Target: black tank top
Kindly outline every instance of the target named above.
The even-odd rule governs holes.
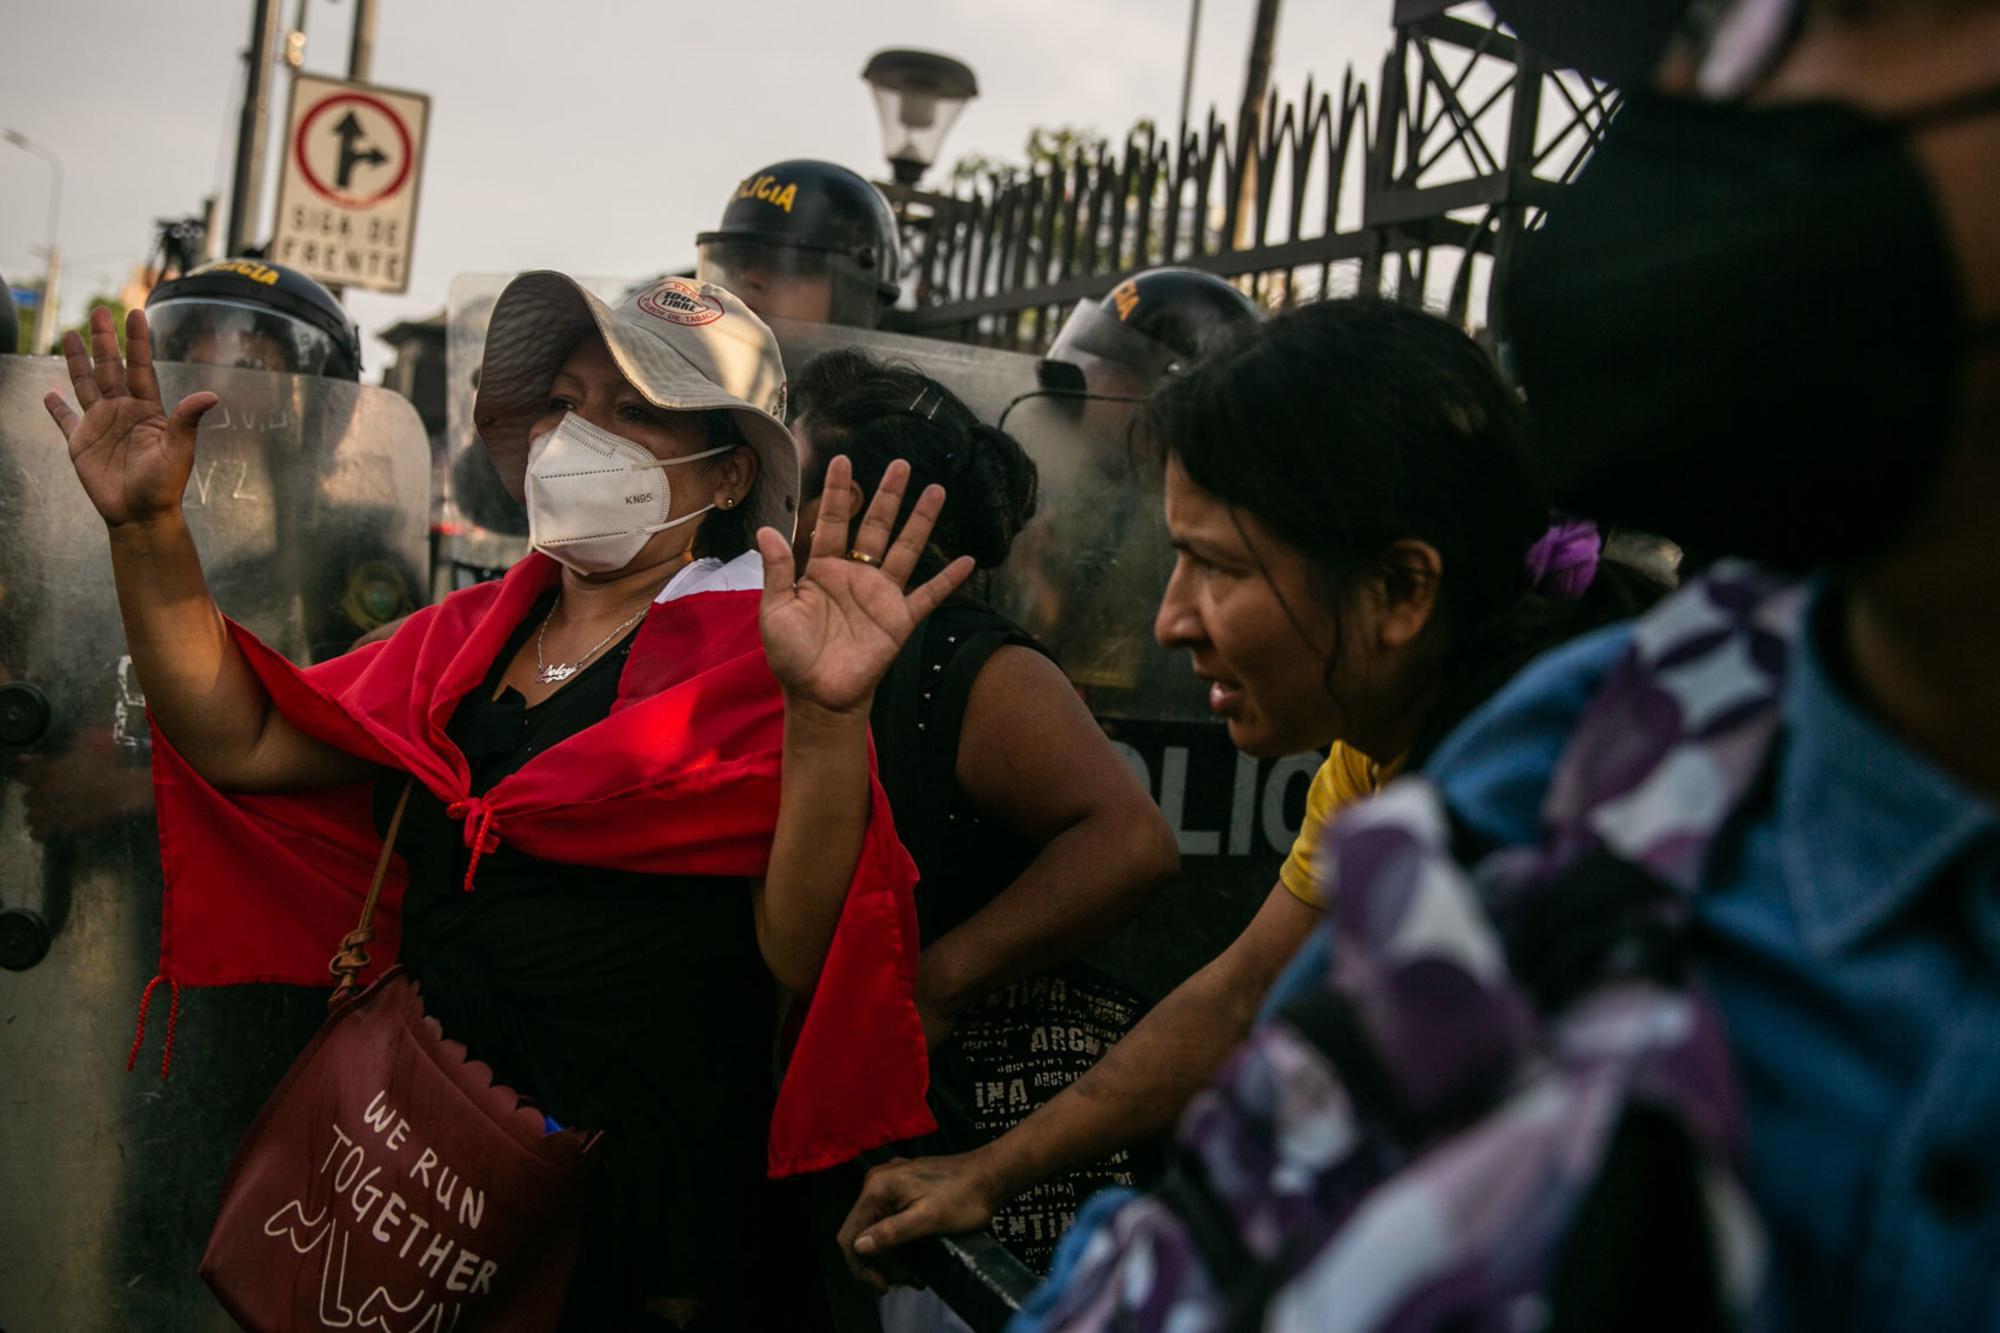
[[[921,943],[926,947],[971,917],[1016,879],[1038,853],[1038,847],[1014,831],[983,816],[959,789],[955,774],[964,714],[975,679],[995,651],[1011,644],[1046,652],[1032,637],[998,612],[967,596],[938,607],[919,627],[879,687],[870,718],[879,771],[899,832],[921,875],[915,893]]]

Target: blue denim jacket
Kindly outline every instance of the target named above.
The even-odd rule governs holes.
[[[1697,968],[1724,1011],[1750,1125],[1750,1181],[1772,1240],[1771,1276],[1760,1323],[1769,1329],[2000,1333],[2000,811],[1956,783],[1869,718],[1832,676],[1822,647],[1828,598],[1816,588],[1808,634],[1799,649],[1783,701],[1784,728],[1771,778],[1716,851],[1698,913]],[[1593,635],[1539,661],[1468,720],[1436,753],[1427,771],[1472,835],[1495,846],[1535,841],[1545,786],[1574,722],[1627,644],[1622,626]]]

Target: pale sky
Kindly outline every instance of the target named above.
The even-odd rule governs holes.
[[[430,94],[432,119],[408,295],[350,293],[349,309],[367,332],[440,308],[453,274],[549,267],[581,274],[633,276],[692,264],[694,233],[713,225],[738,178],[784,157],[826,157],[875,178],[886,174],[872,101],[858,74],[871,52],[892,45],[938,50],[973,66],[982,90],[945,142],[944,163],[971,152],[1017,161],[1030,126],[1070,124],[1117,136],[1143,116],[1170,127],[1177,113],[1189,0],[820,0],[728,0],[378,0],[374,82]],[[194,213],[211,189],[227,198],[251,9],[250,0],[0,0],[0,42],[11,58],[0,96],[0,122],[53,150],[63,161],[64,320],[75,320],[92,294],[116,290],[150,245],[154,217]],[[1349,63],[1372,84],[1389,41],[1392,0],[1285,0],[1277,43],[1273,86],[1295,96],[1310,75],[1335,83]],[[0,275],[19,281],[40,275],[50,173],[41,160],[0,142]],[[1255,0],[1203,0],[1194,105],[1233,108],[1239,96]],[[308,71],[344,76],[353,0],[282,0],[281,27],[305,4]],[[282,70],[273,85],[272,151],[281,137],[287,82]],[[366,378],[378,378],[386,349],[370,345]],[[266,176],[265,231],[276,188],[275,167]]]

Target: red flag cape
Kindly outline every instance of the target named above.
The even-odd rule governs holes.
[[[347,753],[414,776],[460,819],[475,857],[468,881],[476,892],[477,856],[503,843],[542,860],[665,875],[757,877],[765,873],[777,813],[784,707],[760,646],[757,591],[701,591],[651,607],[636,636],[609,718],[542,752],[480,797],[470,795],[468,763],[444,731],[460,699],[480,684],[511,633],[559,574],[553,561],[531,554],[500,583],[474,587],[418,612],[390,639],[302,671],[232,622],[229,629],[281,714],[299,730]],[[328,986],[328,958],[357,918],[382,842],[371,816],[371,784],[284,795],[224,795],[210,786],[156,733],[154,771],[165,886],[161,975],[174,982],[208,986],[256,981]],[[774,1107],[769,1148],[770,1173],[781,1176],[833,1166],[868,1148],[931,1131],[924,1038],[913,1000],[918,953],[913,864],[900,843],[871,761],[872,810],[857,868]],[[395,864],[377,914],[377,963],[394,958],[403,870]]]

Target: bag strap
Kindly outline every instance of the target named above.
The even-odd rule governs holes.
[[[365,946],[374,939],[373,917],[414,783],[414,776],[406,778],[389,821],[380,854],[355,928],[345,935],[329,963],[329,972],[337,979],[328,1003],[329,1010],[336,1007],[353,992],[358,975],[372,963]]]

